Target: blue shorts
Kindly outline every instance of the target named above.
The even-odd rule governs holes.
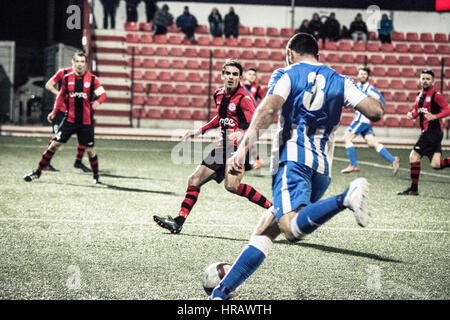
[[[375,135],[370,123],[358,122],[355,121],[351,123],[347,130],[348,131],[350,132],[358,135],[359,134],[363,136],[363,137],[368,134]]]
[[[329,186],[331,179],[328,175],[321,174],[303,164],[291,161],[280,164],[280,167],[273,179],[272,191],[273,203],[271,210],[274,215],[277,222],[285,214],[296,210],[302,205],[306,205],[318,201],[323,195]]]

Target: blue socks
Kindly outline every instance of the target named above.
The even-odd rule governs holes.
[[[355,147],[352,145],[354,144],[349,144],[345,146],[346,148],[348,157],[350,161],[350,164],[354,167],[358,167],[358,163],[356,158],[356,154]]]
[[[395,159],[389,152],[382,144],[379,144],[376,150],[378,153],[390,163],[392,163],[396,160]]]

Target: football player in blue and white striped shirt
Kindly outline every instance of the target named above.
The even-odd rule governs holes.
[[[370,120],[358,111],[356,110],[353,122],[350,125],[345,132],[344,137],[345,146],[350,162],[349,166],[340,172],[343,173],[359,172],[360,170],[356,157],[356,153],[355,148],[352,142],[357,135],[362,135],[369,147],[373,148],[385,159],[393,166],[393,175],[397,174],[399,167],[399,157],[392,156],[388,150],[383,145],[379,143],[375,137],[375,134],[371,126]],[[369,96],[376,98],[383,104],[385,104],[385,100],[378,90],[368,82],[371,70],[368,66],[360,66],[358,69],[358,75],[359,83],[357,84],[361,90]]]
[[[294,242],[301,239],[340,212],[348,208],[354,212],[357,223],[364,228],[369,222],[368,201],[368,181],[364,178],[359,178],[351,182],[348,188],[342,193],[336,196],[320,200],[327,189],[330,181],[334,147],[334,133],[340,121],[342,106],[354,108],[373,121],[378,121],[383,115],[382,105],[377,99],[369,97],[360,90],[352,80],[339,74],[334,70],[318,62],[318,46],[316,40],[310,34],[298,33],[289,40],[286,49],[287,67],[274,71],[270,80],[268,94],[256,111],[249,128],[235,154],[229,161],[230,174],[236,174],[243,171],[246,152],[262,132],[272,124],[277,114],[279,115],[278,132],[272,144],[272,156],[271,160],[273,205],[262,217],[249,242],[224,278],[214,290],[209,299],[228,299],[231,293],[255,271],[264,260],[275,238],[282,232],[289,241]]]

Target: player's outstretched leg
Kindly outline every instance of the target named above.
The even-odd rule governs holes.
[[[341,169],[341,173],[346,173],[359,172],[360,170],[358,166],[358,162],[357,161],[355,148],[353,144],[353,143],[350,142],[345,145],[345,146],[350,163],[348,167],[342,170]]]
[[[46,149],[38,165],[38,168],[34,171],[24,176],[24,181],[29,182],[30,182],[39,178],[40,178],[42,171],[50,165],[50,162],[56,150],[54,151],[49,150],[51,149]]]
[[[266,209],[270,208],[271,204],[270,200],[269,200],[250,185],[240,183],[238,189],[236,192],[237,195],[247,198],[249,201],[254,203]]]
[[[378,144],[376,147],[376,151],[386,160],[390,163],[393,169],[393,175],[396,175],[398,172],[400,161],[399,157],[395,157],[391,155],[391,154],[382,144]]]

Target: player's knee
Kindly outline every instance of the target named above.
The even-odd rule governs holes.
[[[239,186],[234,183],[227,181],[225,181],[224,186],[226,190],[232,193],[237,193]]]
[[[199,187],[201,182],[199,177],[198,177],[194,174],[193,174],[188,177],[188,185],[191,186],[195,186]]]
[[[432,162],[430,163],[431,167],[435,170],[437,170],[441,169],[441,165],[440,162]]]

